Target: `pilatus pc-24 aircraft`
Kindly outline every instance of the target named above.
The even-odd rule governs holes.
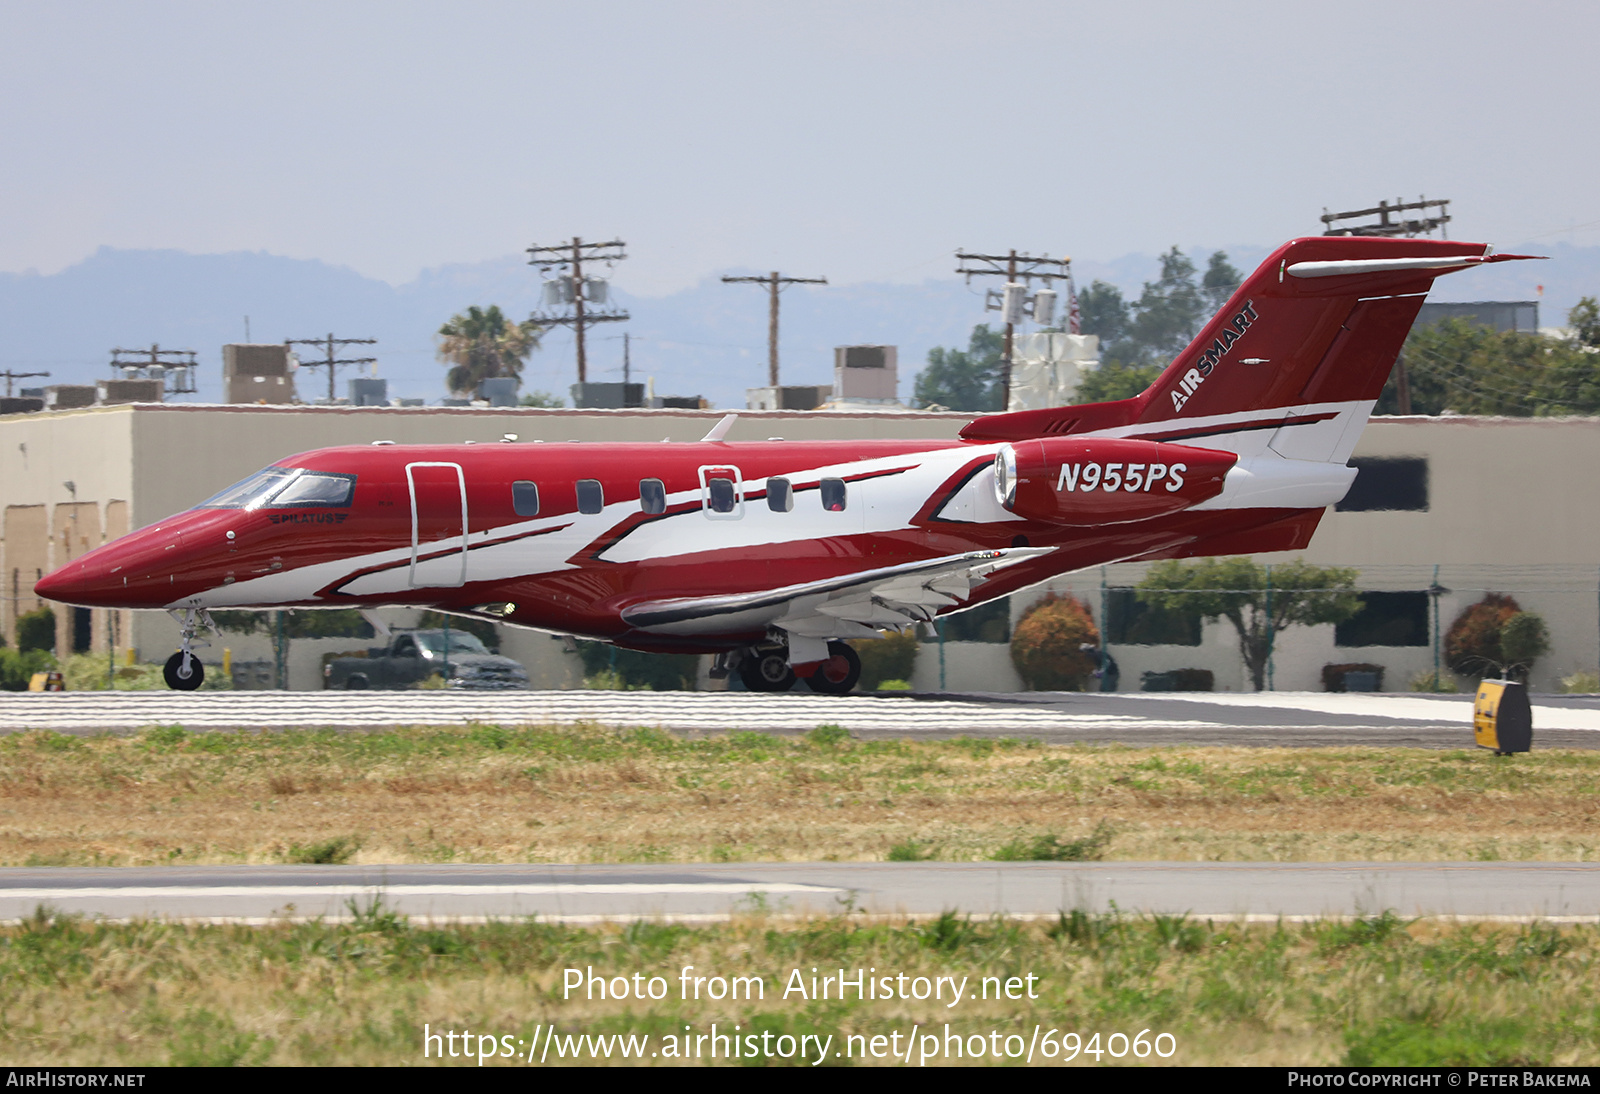
[[[167,664],[167,683],[182,690],[198,688],[204,671],[191,648],[211,609],[423,607],[605,641],[640,651],[714,653],[753,690],[787,690],[799,676],[816,692],[845,693],[858,681],[859,659],[843,639],[866,638],[965,608],[1077,569],[1113,562],[1305,549],[1326,507],[1343,497],[1356,473],[1346,464],[1432,281],[1443,274],[1510,258],[1478,243],[1321,237],[1293,240],[1270,256],[1147,391],[1129,400],[979,416],[951,441],[726,442],[730,415],[698,443],[391,445],[331,447],[288,457],[187,511],[87,553],[37,582],[38,595],[74,605],[167,610],[181,620],[181,648]]]

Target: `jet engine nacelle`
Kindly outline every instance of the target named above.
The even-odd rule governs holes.
[[[1235,453],[1146,440],[1110,438],[1052,438],[1014,442],[1000,447],[995,462],[996,493],[1004,508],[1026,519],[1071,526],[1091,526],[1138,521],[1181,511],[1220,494],[1226,474],[1239,459]]]

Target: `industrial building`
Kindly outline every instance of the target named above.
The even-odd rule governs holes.
[[[1273,686],[1281,690],[1321,690],[1324,664],[1369,663],[1383,667],[1385,690],[1404,690],[1413,676],[1432,669],[1440,630],[1487,591],[1508,593],[1549,622],[1553,651],[1535,668],[1534,687],[1554,691],[1561,676],[1600,665],[1600,489],[1586,472],[1600,463],[1600,419],[1374,418],[1355,453],[1361,473],[1348,499],[1326,516],[1305,558],[1318,564],[1356,567],[1370,598],[1367,625],[1294,628],[1283,635],[1273,662]],[[17,615],[42,605],[31,594],[36,578],[97,545],[191,506],[256,470],[298,451],[341,444],[478,442],[696,440],[723,412],[682,408],[636,409],[308,406],[263,402],[234,405],[131,404],[88,406],[0,416],[0,472],[4,485],[0,556],[6,591],[0,606],[0,629],[15,643]],[[1209,622],[1182,636],[1140,634],[1131,591],[1146,567],[1125,563],[1059,578],[1048,587],[1083,598],[1103,626],[1120,671],[1120,690],[1139,690],[1146,675],[1195,668],[1211,672],[1219,691],[1249,688],[1229,625]],[[913,682],[922,689],[1001,690],[1020,688],[1005,646],[1012,623],[1043,588],[952,619],[942,644],[927,636]],[[971,415],[866,406],[848,409],[742,411],[733,439],[954,438]],[[176,647],[176,625],[163,614],[76,609],[57,611],[57,648],[161,660]],[[502,649],[527,665],[536,687],[571,687],[582,682],[577,660],[548,635],[506,629]],[[295,688],[319,687],[321,654],[361,644],[348,639],[301,639],[292,643],[288,683]],[[213,662],[227,644],[237,661],[271,658],[269,638],[228,636],[202,655]]]

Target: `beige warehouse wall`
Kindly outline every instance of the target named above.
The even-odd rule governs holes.
[[[519,441],[691,441],[701,439],[724,415],[718,411],[660,410],[613,411],[529,408],[494,410],[479,408],[379,408],[168,405],[135,407],[131,446],[136,472],[134,527],[140,527],[187,508],[261,468],[296,453],[317,448],[391,440],[397,443],[496,443],[506,434],[517,434]],[[790,412],[740,412],[729,440],[800,439],[953,439],[972,416],[963,414]]]

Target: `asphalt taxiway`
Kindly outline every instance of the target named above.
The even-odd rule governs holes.
[[[1373,915],[1389,910],[1403,916],[1600,921],[1600,865],[1579,863],[869,863],[511,866],[436,865],[340,867],[26,868],[0,870],[0,920],[19,921],[40,909],[117,920],[153,918],[247,922],[316,918],[343,919],[382,907],[418,919],[441,921],[526,918],[578,924],[639,919],[706,922],[744,915],[793,916],[850,914],[928,916],[950,910],[981,916],[1053,917],[1064,911],[1292,919]]]

